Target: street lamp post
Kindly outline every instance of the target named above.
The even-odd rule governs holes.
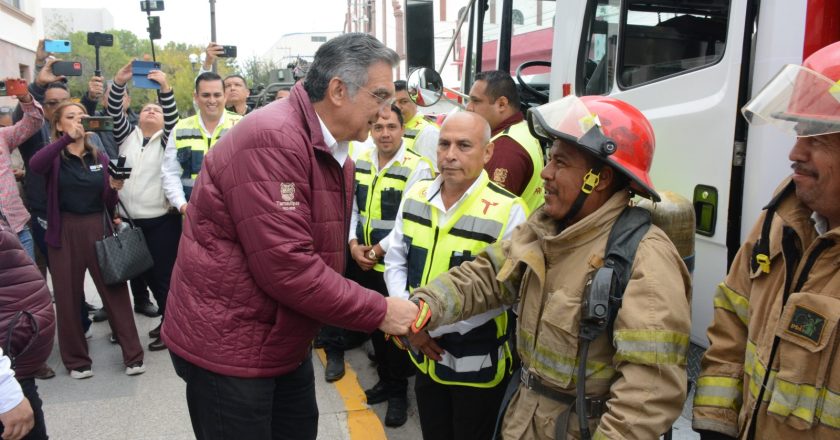
[[[198,54],[192,53],[190,54],[189,55],[189,60],[194,74],[195,73],[197,72],[197,66],[199,62],[200,58]]]

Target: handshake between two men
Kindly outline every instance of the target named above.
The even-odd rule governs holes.
[[[417,320],[420,309],[415,303],[406,299],[391,297],[386,297],[387,308],[385,317],[379,327],[386,335],[403,336],[408,334],[412,325],[414,325]]]

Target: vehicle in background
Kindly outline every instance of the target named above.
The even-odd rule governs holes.
[[[737,250],[778,184],[790,173],[787,155],[795,140],[766,127],[749,127],[739,109],[786,64],[798,64],[813,51],[840,39],[840,0],[790,0],[769,2],[756,0],[557,0],[471,0],[465,12],[465,23],[452,42],[455,62],[448,56],[440,66],[422,66],[439,70],[456,63],[459,74],[459,84],[446,84],[449,99],[458,102],[456,91],[470,89],[477,70],[496,69],[510,71],[520,87],[525,108],[572,94],[583,95],[609,95],[629,102],[644,113],[655,129],[657,147],[651,175],[656,188],[678,193],[692,201],[696,212],[694,279],[691,342],[707,347],[706,330],[713,316],[713,297],[716,285],[722,281]]]

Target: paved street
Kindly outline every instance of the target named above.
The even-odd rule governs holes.
[[[61,364],[57,343],[48,362],[56,372],[56,378],[37,382],[43,400],[49,437],[56,440],[77,439],[184,440],[193,438],[184,396],[185,384],[175,374],[167,351],[145,352],[146,374],[130,377],[125,375],[119,347],[109,342],[110,329],[107,322],[93,324],[93,337],[89,342],[94,377],[84,380],[73,380]],[[376,440],[380,439],[409,440],[421,438],[415,402],[410,403],[408,424],[398,429],[384,428],[380,422],[384,417],[386,403],[368,407],[364,401],[363,389],[372,386],[376,381],[376,373],[366,356],[365,347],[349,352],[346,357],[348,368],[346,377],[333,385],[323,381],[323,365],[319,356],[313,356],[315,371],[318,404],[320,411],[318,439],[341,440]],[[135,314],[135,318],[143,347],[150,342],[147,334],[159,321]],[[674,439],[698,439],[690,430],[688,420],[680,418],[675,431]],[[100,305],[95,289],[88,278],[86,289],[89,302]]]

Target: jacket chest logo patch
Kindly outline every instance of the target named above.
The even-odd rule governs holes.
[[[295,192],[295,183],[281,183],[280,187],[281,191],[281,196],[284,201],[288,202],[294,200]]]
[[[807,308],[796,305],[787,327],[786,332],[797,336],[805,338],[819,345],[822,336],[826,321],[824,316]]]
[[[277,202],[278,206],[283,210],[295,210],[299,203],[299,202],[294,201],[295,197],[296,188],[294,183],[280,183],[280,189],[281,197],[282,201]]]
[[[508,170],[504,168],[497,168],[494,170],[493,177],[493,181],[501,185],[504,185],[508,176]]]

